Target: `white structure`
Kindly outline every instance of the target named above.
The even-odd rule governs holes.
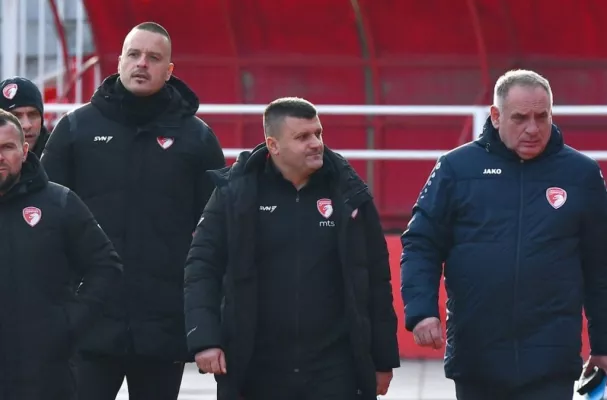
[[[55,21],[55,16],[48,0],[0,0],[0,80],[17,75],[24,76],[35,81],[43,93],[45,85],[51,81],[56,88],[58,96],[63,96],[63,91],[70,82],[64,81],[67,68],[74,69],[77,77],[82,68],[84,54],[94,53],[93,41],[85,11],[81,0],[54,0],[57,7],[57,18],[62,26],[58,30]],[[81,80],[77,79],[74,83],[77,103],[82,101]],[[68,62],[74,65],[65,65],[64,49],[68,56]],[[58,35],[58,31],[64,31],[64,35]],[[98,72],[95,77],[102,80]],[[65,50],[62,43],[66,44]]]
[[[481,131],[489,111],[489,106],[421,106],[343,105],[316,105],[320,114],[331,115],[404,115],[416,116],[425,115],[448,116],[473,116],[471,138],[477,138]],[[435,160],[450,149],[424,150],[413,150],[335,149],[348,159],[371,160]],[[266,105],[228,104],[206,104],[199,107],[198,114],[210,114],[214,115],[225,114],[231,115],[252,114],[261,116]],[[607,106],[554,106],[553,110],[555,117],[562,116],[607,116]],[[46,104],[46,110],[60,115],[82,105],[82,104]],[[607,160],[607,151],[585,151],[584,153],[597,160],[603,161]],[[224,149],[224,153],[227,158],[235,158],[243,149]]]

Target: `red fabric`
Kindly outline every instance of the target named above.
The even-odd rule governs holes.
[[[475,0],[471,1],[359,0],[360,14],[349,1],[317,0],[282,2],[278,5],[274,0],[107,0],[85,0],[104,76],[115,72],[123,38],[134,25],[151,20],[166,26],[173,40],[175,74],[191,85],[203,103],[267,103],[280,96],[302,96],[317,104],[489,104],[494,80],[507,69],[521,67],[535,69],[550,78],[557,104],[605,104],[607,100],[607,79],[602,61],[607,55],[603,29],[607,21],[607,3],[595,1],[549,0]],[[363,116],[322,116],[327,144],[337,149],[366,149],[369,127],[374,131],[376,149],[450,149],[469,139],[470,120],[463,117],[382,117],[369,122]],[[392,161],[374,163],[374,193],[386,226],[404,227],[411,208],[434,161]],[[224,147],[250,147],[264,140],[259,116],[204,116],[219,136]],[[580,149],[607,149],[604,120],[558,117],[569,142]],[[365,161],[354,161],[354,166],[364,178],[368,178]]]

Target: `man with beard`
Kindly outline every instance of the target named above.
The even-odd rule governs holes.
[[[29,146],[30,151],[32,152],[39,158],[41,155],[49,136],[49,133],[44,125],[44,107],[42,95],[36,85],[31,81],[22,77],[14,77],[0,82],[0,109],[8,111],[15,115],[19,120],[25,135],[25,139]]]
[[[41,159],[51,179],[71,188],[83,198],[108,234],[124,260],[125,271],[122,289],[116,292],[98,324],[81,346],[77,372],[80,399],[114,400],[126,376],[131,400],[175,400],[178,396],[185,362],[194,360],[187,350],[183,306],[183,268],[194,229],[215,186],[205,171],[223,167],[225,162],[222,150],[212,130],[195,115],[199,106],[199,100],[186,84],[172,75],[171,42],[167,31],[155,22],[139,24],[126,36],[118,66],[119,73],[106,78],[88,104],[70,113],[60,121],[53,132]]]
[[[122,269],[121,262],[110,241],[82,201],[65,187],[49,182],[47,177],[37,158],[30,151],[18,119],[10,113],[0,109],[0,282],[0,398],[4,400],[74,400],[75,389],[70,369],[69,361],[75,347],[92,325],[100,313],[102,305],[119,280]],[[75,294],[72,284],[75,278],[82,283]]]
[[[305,99],[283,98],[270,103],[264,114],[265,142],[250,152],[243,152],[231,168],[210,172],[218,185],[196,230],[186,266],[185,306],[189,348],[202,372],[216,374],[219,400],[237,400],[241,396],[248,400],[301,399],[368,400],[387,393],[394,369],[400,364],[397,342],[397,321],[393,307],[387,246],[376,208],[368,188],[345,159],[324,146],[322,127],[315,107]]]

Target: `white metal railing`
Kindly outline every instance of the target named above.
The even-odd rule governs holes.
[[[480,134],[489,112],[489,106],[428,106],[420,105],[410,106],[388,105],[317,105],[319,114],[325,115],[414,116],[471,116],[473,120],[471,138],[477,138]],[[345,157],[352,160],[435,160],[449,150],[388,150],[366,149],[334,149]],[[261,116],[266,105],[230,104],[204,104],[199,107],[198,113],[210,115],[233,115],[252,114]],[[557,116],[607,116],[607,106],[600,106],[553,106],[553,114]],[[58,114],[64,114],[82,105],[80,104],[45,104],[45,111]],[[584,153],[597,160],[603,161],[607,160],[607,151],[584,151]],[[233,158],[246,149],[227,148],[223,151],[227,158]]]
[[[62,28],[57,30],[55,16],[48,0],[0,0],[0,40],[2,51],[0,69],[0,80],[18,75],[30,78],[39,88],[43,94],[45,87],[55,87],[59,98],[63,97],[68,89],[74,86],[75,100],[78,104],[83,101],[81,74],[85,66],[83,60],[86,54],[92,53],[92,41],[85,8],[82,0],[55,0],[58,21]],[[100,66],[96,63],[92,66],[96,85],[101,83]],[[64,49],[69,59],[64,60]],[[64,32],[66,35],[59,35],[58,31]],[[68,46],[63,49],[63,42]],[[66,77],[73,79],[66,81]]]

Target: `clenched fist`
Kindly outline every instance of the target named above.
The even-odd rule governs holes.
[[[444,342],[442,328],[439,318],[434,317],[430,317],[425,319],[424,319],[417,324],[413,330],[413,333],[416,344],[423,347],[431,347],[435,349],[439,349],[443,347]]]
[[[217,375],[226,374],[227,372],[225,356],[224,352],[218,348],[211,348],[197,353],[195,357],[195,361],[198,367],[202,372],[215,374]]]

